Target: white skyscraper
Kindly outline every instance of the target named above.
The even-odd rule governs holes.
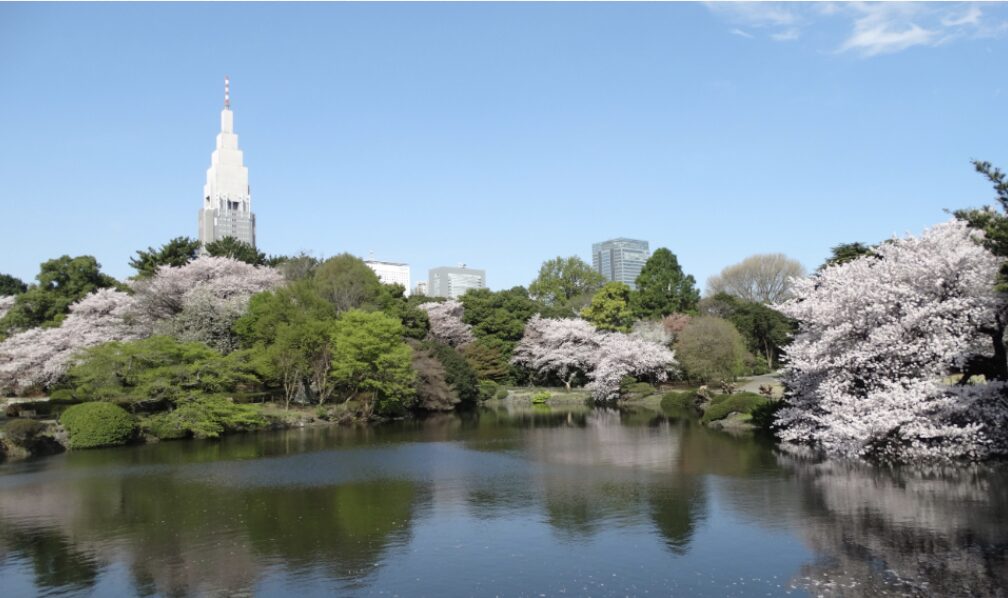
[[[238,147],[238,136],[234,133],[233,114],[230,107],[229,88],[229,79],[225,77],[225,88],[224,107],[221,113],[221,130],[216,139],[216,148],[212,154],[203,193],[203,205],[199,213],[199,239],[204,245],[229,236],[255,247],[255,217],[251,210],[250,188],[248,182],[248,170],[243,163],[243,153]]]
[[[406,296],[410,295],[410,269],[408,264],[387,262],[372,260],[365,260],[365,264],[369,266],[375,273],[383,284],[398,284],[404,287]]]

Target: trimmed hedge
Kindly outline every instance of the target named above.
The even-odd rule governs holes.
[[[267,427],[269,422],[263,414],[260,405],[234,403],[230,398],[218,396],[201,396],[185,399],[179,402],[174,410],[152,416],[143,422],[143,427],[146,432],[162,440],[182,438],[191,436],[197,438],[216,438],[224,433],[257,430]]]
[[[133,418],[122,407],[106,402],[91,402],[73,406],[64,411],[59,421],[69,434],[70,447],[79,449],[121,445],[125,444],[133,437],[135,425]]]
[[[728,395],[715,396],[704,413],[701,421],[705,424],[725,417],[734,412],[749,414],[770,402],[770,399],[758,394],[745,392]]]
[[[670,392],[663,394],[660,406],[665,410],[693,411],[696,394],[694,391],[682,391],[680,392]]]
[[[539,391],[534,393],[531,397],[531,402],[534,404],[544,404],[551,398],[551,393],[547,391]]]

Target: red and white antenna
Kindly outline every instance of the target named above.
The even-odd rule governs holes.
[[[229,80],[229,77],[225,75],[224,84],[224,108],[230,110]]]

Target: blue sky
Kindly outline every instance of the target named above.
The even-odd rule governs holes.
[[[605,4],[111,4],[0,4],[0,271],[32,280],[41,261],[64,254],[95,254],[107,272],[125,278],[133,251],[182,235],[195,236],[202,186],[219,123],[224,74],[230,75],[236,128],[249,170],[260,249],[272,254],[307,250],[327,257],[341,252],[411,263],[414,280],[426,277],[427,268],[464,262],[487,270],[492,289],[529,283],[545,259],[576,254],[590,261],[590,243],[618,236],[642,238],[671,249],[698,282],[753,253],[784,252],[814,269],[834,244],[915,232],[947,218],[943,210],[989,203],[993,193],[968,163],[976,157],[1008,167],[1003,65],[1008,47],[1008,7],[1003,5]]]

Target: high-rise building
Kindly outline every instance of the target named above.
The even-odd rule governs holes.
[[[424,296],[428,295],[428,281],[417,281],[414,291],[414,295]]]
[[[375,273],[383,284],[398,284],[404,286],[405,293],[408,297],[411,289],[410,284],[410,269],[408,264],[387,262],[374,260],[365,260],[365,262]]]
[[[467,268],[464,263],[457,267],[442,267],[431,269],[429,273],[428,287],[427,291],[429,296],[437,297],[458,298],[470,289],[478,289],[485,288],[485,270]]]
[[[225,78],[224,108],[221,112],[221,129],[216,138],[216,147],[211,156],[211,165],[208,169],[203,194],[203,205],[199,212],[199,239],[204,245],[229,236],[255,247],[255,217],[251,210],[250,188],[248,182],[248,170],[243,163],[243,153],[238,147],[238,136],[234,133],[233,120],[229,95],[229,79]]]
[[[623,238],[617,238],[592,244],[592,266],[608,281],[623,282],[633,289],[638,275],[650,256],[648,241]]]

